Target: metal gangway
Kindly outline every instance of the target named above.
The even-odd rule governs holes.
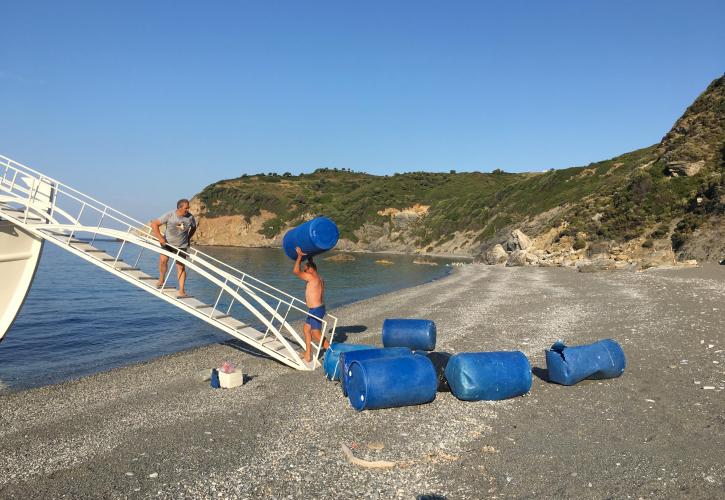
[[[305,350],[305,337],[299,334],[288,320],[291,315],[307,314],[306,304],[293,296],[193,247],[186,254],[167,251],[160,246],[149,225],[138,221],[70,187],[31,168],[0,155],[0,341],[11,326],[31,285],[44,242],[49,242],[225,332],[271,358],[299,370],[313,370],[320,365],[319,356],[325,337],[332,342],[338,319],[330,313],[321,318],[323,338],[312,346],[313,362],[305,363],[300,356]],[[176,262],[182,263],[194,274],[194,280],[204,280],[206,290],[212,289],[215,299],[205,302],[192,295],[179,298],[175,288],[168,286]],[[169,256],[168,272],[163,278],[163,287],[157,288],[158,275],[152,276],[138,266],[152,254]],[[114,241],[119,249],[103,249],[102,241]]]

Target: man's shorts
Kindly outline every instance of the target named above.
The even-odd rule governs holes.
[[[313,330],[322,330],[322,324],[321,320],[314,317],[308,315],[305,322],[310,325]],[[316,316],[320,318],[324,318],[326,311],[325,307],[326,306],[322,305],[317,307],[309,309],[308,314]]]
[[[189,257],[188,250],[189,252],[189,247],[179,248],[177,249],[167,244],[162,246],[163,249],[173,254],[177,254],[181,257],[183,258],[187,258]]]

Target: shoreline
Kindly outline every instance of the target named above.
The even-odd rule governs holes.
[[[497,402],[464,403],[443,392],[429,405],[356,413],[341,396],[338,385],[325,380],[321,372],[302,373],[238,350],[231,342],[211,345],[55,385],[0,396],[0,468],[8,472],[0,478],[0,497],[36,496],[224,496],[233,498],[276,496],[411,498],[424,494],[453,498],[478,498],[482,496],[593,497],[635,495],[715,497],[722,493],[725,468],[719,456],[725,440],[723,374],[725,271],[699,268],[588,274],[545,268],[504,268],[473,263],[432,282],[366,299],[334,310],[347,341],[380,344],[379,331],[385,317],[426,317],[437,321],[440,351],[523,350],[535,368],[543,365],[543,350],[560,337],[573,344],[611,337],[622,343],[629,363],[623,376],[615,380],[587,381],[572,387],[557,386],[536,378],[528,396]],[[240,365],[250,380],[239,389],[214,391],[196,378],[199,371],[227,359]],[[396,468],[377,472],[346,464],[339,443],[349,445],[358,459],[396,461]]]
[[[345,250],[333,249],[325,253],[335,254],[346,253],[358,254],[410,256],[415,257],[419,256],[440,258],[445,259],[460,259],[475,260],[474,256],[462,254],[450,254],[428,253],[422,252],[414,253],[390,250],[382,251],[374,251],[357,249],[355,250]],[[216,247],[221,248],[265,249],[282,249],[281,245],[257,246],[229,245],[213,245],[195,244],[194,247],[212,248]]]

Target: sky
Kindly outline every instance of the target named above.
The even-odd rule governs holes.
[[[725,69],[725,2],[719,1],[374,1],[152,1],[0,1],[0,152],[145,221],[173,207],[177,198],[190,197],[217,180],[258,172],[309,172],[320,167],[349,168],[379,175],[410,171],[533,171],[584,165],[658,142],[691,102]]]

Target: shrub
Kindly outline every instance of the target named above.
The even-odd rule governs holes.
[[[679,250],[684,244],[687,240],[686,234],[679,232],[674,232],[671,237],[672,246],[675,251]]]
[[[651,234],[651,238],[658,239],[660,239],[666,236],[669,230],[669,225],[665,223],[661,223]]]
[[[644,248],[652,248],[654,244],[653,240],[650,237],[643,242],[641,246]]]
[[[283,221],[277,217],[275,217],[265,222],[264,227],[258,232],[268,238],[273,238],[279,234],[283,226]]]
[[[586,242],[584,239],[578,238],[574,241],[573,245],[573,249],[576,250],[580,250],[585,248],[586,246]]]

